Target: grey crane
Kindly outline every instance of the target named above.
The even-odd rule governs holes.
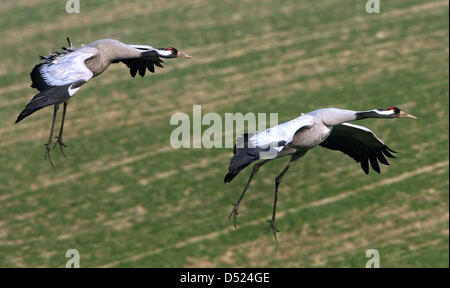
[[[66,111],[69,99],[78,91],[83,84],[105,71],[111,63],[123,62],[128,67],[133,78],[138,73],[143,77],[147,69],[151,72],[155,72],[155,65],[162,68],[162,58],[191,58],[190,56],[172,47],[166,48],[156,48],[146,45],[136,45],[126,44],[117,40],[109,39],[102,39],[77,48],[73,47],[68,37],[68,47],[62,47],[62,51],[55,51],[47,57],[41,56],[41,59],[46,61],[35,66],[30,74],[32,82],[31,87],[40,90],[26,106],[24,110],[19,114],[15,123],[19,122],[36,111],[47,106],[54,105],[53,116],[49,140],[45,145],[44,157],[48,157],[52,167],[51,152],[51,146],[55,121],[59,105],[63,102],[63,114],[59,133],[53,146],[59,145],[62,155],[65,156],[63,149],[63,130]]]
[[[275,126],[257,134],[251,135],[246,134],[238,139],[233,151],[234,155],[231,160],[228,171],[224,179],[225,183],[229,182],[243,169],[257,160],[263,159],[254,165],[250,176],[237,202],[233,204],[233,208],[227,219],[234,217],[234,225],[236,229],[236,218],[240,204],[250,184],[260,167],[272,160],[290,155],[290,160],[287,165],[275,179],[275,189],[272,218],[267,221],[277,243],[278,243],[277,234],[278,230],[275,224],[278,193],[279,186],[283,177],[294,162],[303,156],[311,149],[319,145],[328,149],[341,151],[360,163],[361,167],[365,173],[369,174],[369,162],[374,171],[381,173],[378,161],[386,165],[390,165],[385,156],[395,159],[394,152],[385,144],[368,128],[345,122],[370,118],[394,119],[399,118],[417,119],[416,117],[406,113],[397,107],[392,106],[386,109],[377,109],[365,111],[356,111],[333,108],[320,109],[302,115],[288,122]]]

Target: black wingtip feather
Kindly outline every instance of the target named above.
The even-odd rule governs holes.
[[[384,156],[382,152],[378,152],[377,157],[380,162],[385,165],[390,165],[386,158]]]
[[[145,63],[141,63],[140,67],[139,68],[139,75],[142,77],[144,77],[146,69],[146,67]]]
[[[230,172],[228,173],[227,173],[224,179],[224,183],[228,183],[232,181],[232,179],[238,174],[236,173]]]
[[[372,156],[369,158],[371,166],[373,169],[374,170],[378,173],[382,172],[380,170],[380,169],[377,159],[375,156]]]
[[[151,72],[154,73],[155,71],[154,64],[151,62],[150,61],[147,65],[147,69]]]
[[[392,149],[387,146],[385,146],[388,151],[395,153],[400,153]]]
[[[392,158],[397,158],[392,154],[390,153],[388,149],[384,148],[386,149],[383,149],[382,151],[387,157]],[[397,152],[392,152],[395,153]]]
[[[361,167],[367,176],[368,172],[369,174],[369,170],[368,159],[367,158],[363,159],[361,161]]]

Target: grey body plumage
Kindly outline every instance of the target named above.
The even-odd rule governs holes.
[[[33,113],[45,107],[53,105],[54,109],[53,117],[49,140],[46,145],[45,156],[49,158],[51,164],[54,165],[50,159],[50,146],[52,139],[54,124],[59,104],[64,103],[63,118],[61,124],[60,132],[54,145],[58,144],[64,156],[62,137],[64,118],[69,99],[88,81],[104,72],[112,63],[122,62],[129,67],[131,76],[134,77],[138,71],[141,76],[144,76],[146,71],[155,72],[155,66],[163,67],[161,58],[175,58],[179,57],[192,58],[188,55],[183,53],[172,47],[159,49],[146,45],[136,45],[126,44],[117,40],[109,39],[101,39],[84,46],[74,47],[67,37],[69,47],[62,47],[62,51],[54,51],[48,56],[43,56],[39,57],[45,62],[40,63],[35,66],[30,74],[32,82],[31,88],[35,88],[39,91],[26,106],[16,119],[16,124]]]
[[[385,157],[394,158],[393,151],[378,138],[372,131],[365,127],[352,124],[346,122],[369,118],[409,118],[417,119],[394,106],[387,109],[377,109],[365,111],[356,111],[333,108],[319,109],[302,115],[290,121],[268,129],[252,136],[244,135],[244,147],[235,147],[228,171],[224,179],[224,183],[231,182],[239,172],[252,163],[258,160],[263,160],[254,165],[252,172],[237,202],[233,204],[233,208],[228,217],[234,216],[234,224],[236,228],[236,218],[239,206],[250,184],[260,167],[272,160],[287,156],[291,156],[290,160],[285,168],[275,179],[275,195],[272,218],[268,220],[276,241],[278,230],[275,225],[276,209],[278,190],[282,178],[295,161],[302,157],[311,149],[318,146],[343,152],[359,163],[365,173],[369,174],[369,163],[373,170],[380,173],[379,163],[390,165]],[[275,153],[269,158],[260,157],[272,149]]]

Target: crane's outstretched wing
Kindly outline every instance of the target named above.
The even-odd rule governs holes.
[[[369,168],[368,161],[376,172],[380,173],[380,169],[378,161],[385,165],[389,165],[389,163],[385,157],[395,158],[396,157],[389,152],[395,152],[386,145],[369,129],[365,127],[347,123],[333,126],[332,132],[325,141],[323,141],[320,145],[326,148],[343,152],[352,158],[357,162],[361,164],[363,170],[367,175],[369,172]]]
[[[159,67],[163,68],[162,63],[165,63],[158,57],[158,53],[154,50],[140,49],[136,48],[140,50],[145,50],[144,57],[127,59],[117,60],[112,63],[122,62],[127,65],[128,68],[130,68],[130,75],[134,78],[139,70],[139,76],[143,77],[147,69],[154,74],[155,70],[155,65]]]
[[[64,102],[77,92],[83,84],[90,80],[93,76],[92,71],[86,66],[85,61],[90,58],[96,55],[97,51],[95,48],[87,47],[83,47],[76,50],[70,51],[66,54],[61,54],[56,57],[48,57],[46,62],[36,65],[30,74],[32,82],[32,87],[37,89],[41,92],[36,94],[17,118],[16,123],[40,109],[52,105]]]
[[[288,144],[292,141],[295,134],[301,129],[310,128],[314,123],[314,117],[310,115],[303,115],[299,117],[292,120],[273,127],[261,132],[254,135],[249,138],[250,147],[267,147],[270,145],[279,152]]]

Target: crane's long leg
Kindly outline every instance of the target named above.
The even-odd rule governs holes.
[[[52,122],[50,134],[49,139],[47,144],[45,144],[46,149],[45,147],[44,160],[47,156],[49,160],[49,161],[52,166],[54,166],[53,162],[51,160],[51,142],[52,140],[54,127],[57,113],[59,106],[59,104],[55,104],[54,106],[54,110]]]
[[[233,208],[229,215],[226,219],[230,219],[232,215],[234,218],[234,225],[235,229],[237,227],[236,218],[238,214],[238,209],[241,202],[249,186],[255,175],[261,166],[274,159],[267,159],[258,163],[253,166],[252,172],[245,186],[243,191],[240,196],[237,202],[233,204]]]
[[[56,138],[56,142],[54,144],[53,149],[55,148],[57,144],[59,145],[61,153],[65,158],[66,156],[64,153],[63,147],[68,147],[63,143],[62,139],[63,133],[64,123],[66,112],[67,107],[68,103],[66,102],[64,102],[63,107],[63,112],[61,124],[59,134]]]
[[[273,211],[272,218],[266,222],[269,222],[269,231],[271,228],[275,239],[275,242],[278,243],[277,232],[279,232],[275,224],[276,213],[276,209],[278,197],[278,189],[280,184],[283,177],[289,169],[294,163],[297,159],[304,155],[304,153],[295,153],[291,158],[291,159],[287,165],[280,174],[276,177],[275,182],[275,191],[274,196]]]

